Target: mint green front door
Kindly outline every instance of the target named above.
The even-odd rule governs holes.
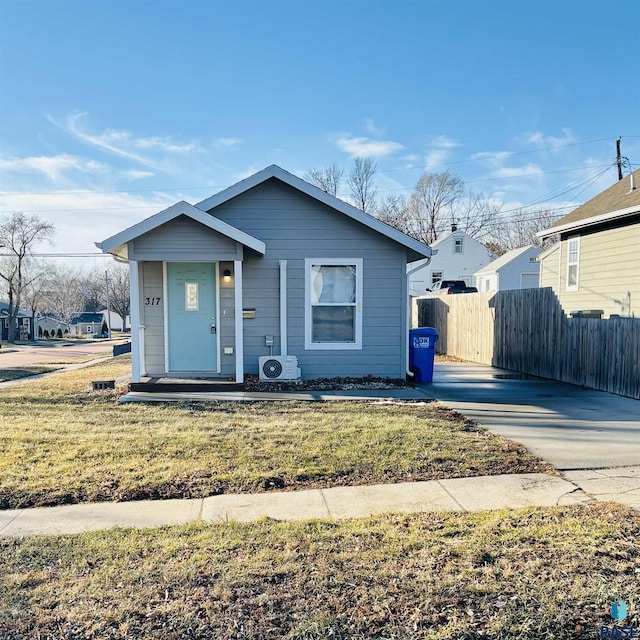
[[[194,373],[217,372],[217,344],[216,269],[214,263],[167,263],[167,278],[168,368],[169,372]]]

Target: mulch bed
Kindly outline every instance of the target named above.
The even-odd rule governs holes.
[[[261,381],[256,375],[247,375],[245,379],[245,390],[249,392],[274,391],[322,391],[345,390],[388,390],[412,387],[409,383],[401,379],[382,378],[369,376],[359,378],[345,377],[338,377],[322,379],[314,379],[295,381]]]

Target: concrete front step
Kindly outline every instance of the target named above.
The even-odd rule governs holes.
[[[150,393],[197,393],[234,392],[246,390],[244,384],[226,380],[208,379],[186,379],[164,378],[149,378],[137,383],[131,383],[130,387],[131,391]]]

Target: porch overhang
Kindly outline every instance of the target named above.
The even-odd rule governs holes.
[[[195,207],[186,202],[182,201],[113,236],[95,244],[103,253],[108,253],[121,260],[129,261],[129,243],[163,225],[181,216],[185,216],[220,234],[225,236],[262,255],[266,253],[266,244],[260,240],[202,210]]]

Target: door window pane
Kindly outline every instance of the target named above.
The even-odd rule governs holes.
[[[185,282],[185,307],[186,311],[199,311],[199,299],[198,282]]]

